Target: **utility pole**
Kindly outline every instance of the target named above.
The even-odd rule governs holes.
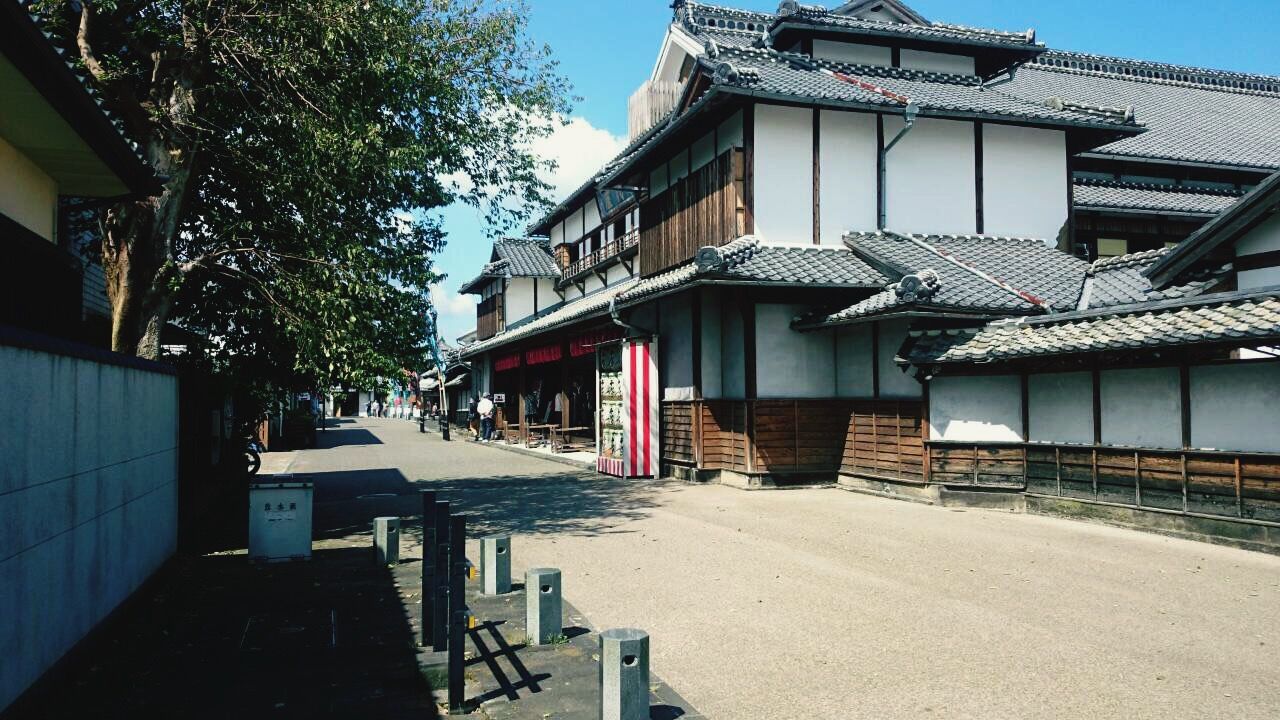
[[[446,441],[450,440],[450,432],[448,420],[448,398],[445,386],[445,367],[439,348],[436,311],[433,306],[428,309],[426,320],[427,342],[431,357],[436,369],[440,396],[441,424],[442,439]]]

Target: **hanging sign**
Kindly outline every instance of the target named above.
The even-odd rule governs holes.
[[[517,368],[520,366],[521,357],[520,353],[516,353],[497,359],[494,363],[494,371],[500,372]]]
[[[559,343],[529,350],[525,352],[525,359],[526,365],[532,366],[557,361],[562,358],[562,349]]]

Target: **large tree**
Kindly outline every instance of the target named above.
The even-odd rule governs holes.
[[[37,10],[83,66],[164,183],[160,195],[117,203],[101,215],[102,255],[113,313],[111,344],[116,351],[156,358],[160,350],[160,330],[171,317],[210,334],[225,352],[259,354],[325,381],[392,369],[421,351],[422,326],[434,275],[430,258],[443,244],[443,230],[426,212],[461,199],[479,207],[496,230],[508,227],[546,199],[541,162],[528,151],[531,142],[567,111],[567,89],[545,47],[536,47],[524,35],[524,6],[489,0],[95,0],[39,0]]]

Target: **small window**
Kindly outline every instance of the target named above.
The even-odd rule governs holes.
[[[1097,241],[1097,254],[1099,258],[1113,257],[1128,254],[1128,244],[1126,240],[1120,239],[1099,238]]]

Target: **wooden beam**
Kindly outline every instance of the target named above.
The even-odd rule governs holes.
[[[974,122],[975,173],[975,186],[976,216],[975,221],[976,233],[980,235],[985,233],[984,202],[984,127],[982,122]]]
[[[812,232],[812,241],[814,245],[821,245],[820,209],[821,167],[820,145],[821,127],[821,109],[814,107],[812,114]]]
[[[754,104],[750,104],[743,108],[743,129],[744,151],[743,158],[744,174],[743,187],[744,223],[743,234],[754,234],[754,137],[755,133],[754,122]]]
[[[879,225],[879,219],[886,217],[886,211],[887,199],[884,186],[885,180],[885,154],[883,150],[885,143],[884,115],[877,113],[876,118],[877,148],[876,183],[877,213],[877,225]]]
[[[871,327],[871,351],[872,361],[871,365],[872,371],[873,398],[880,398],[879,367],[879,322],[872,322]]]
[[[1192,443],[1191,412],[1191,400],[1189,370],[1189,366],[1183,362],[1179,367],[1180,403],[1181,435],[1182,449],[1189,449]]]
[[[755,302],[751,300],[743,301],[739,300],[739,307],[742,314],[743,332],[743,345],[744,389],[746,398],[750,400],[756,399],[757,391],[756,322]]]

